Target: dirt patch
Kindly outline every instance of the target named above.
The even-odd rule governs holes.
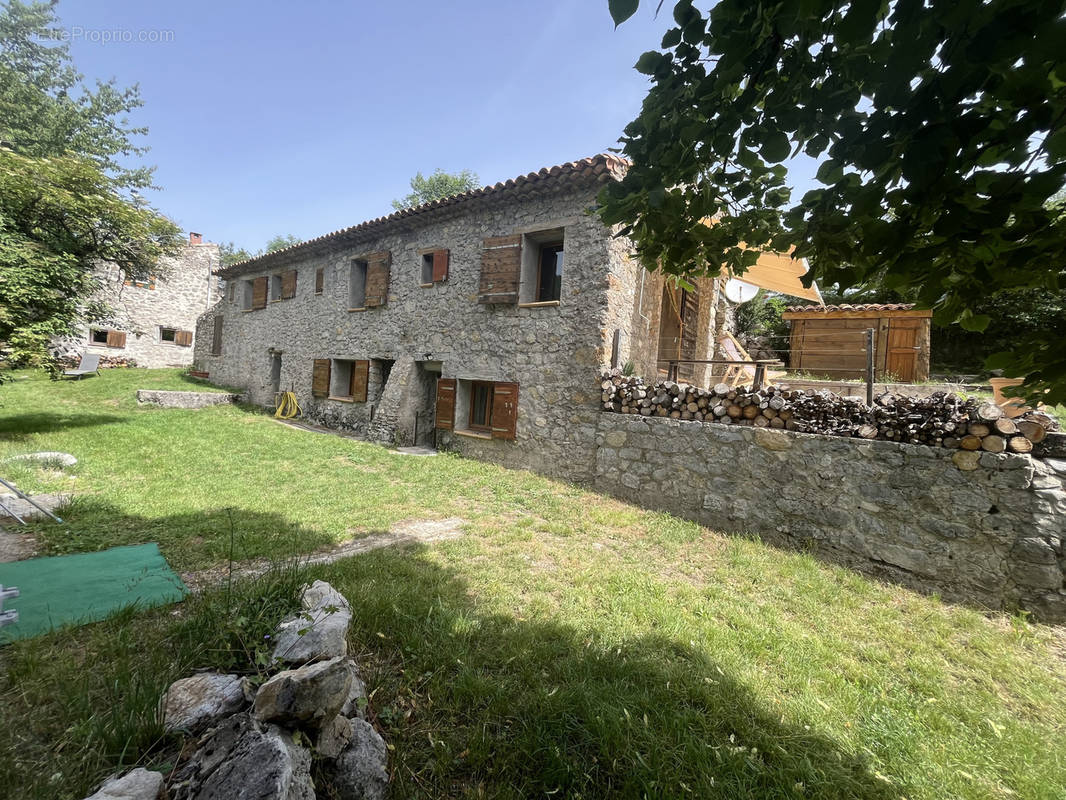
[[[389,530],[370,534],[362,538],[342,544],[326,550],[321,550],[299,558],[300,565],[317,565],[326,564],[385,547],[415,544],[427,544],[457,538],[463,535],[462,527],[468,523],[460,518],[448,518],[440,520],[409,520],[398,523]],[[191,592],[198,592],[210,587],[219,585],[228,578],[228,567],[218,567],[205,570],[182,573],[181,578]],[[237,563],[233,572],[234,577],[252,577],[266,572],[271,566],[271,561],[264,559]]]
[[[0,563],[8,563],[35,557],[38,553],[36,539],[32,534],[7,531],[0,529]]]

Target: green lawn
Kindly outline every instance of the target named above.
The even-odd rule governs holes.
[[[458,516],[468,521],[465,537],[429,547],[381,550],[295,576],[290,569],[162,609],[17,644],[0,650],[0,797],[79,798],[118,764],[171,765],[179,743],[161,736],[153,704],[169,680],[205,665],[254,673],[264,635],[293,602],[298,581],[317,576],[332,581],[353,602],[352,648],[367,668],[371,715],[389,743],[393,797],[1053,798],[1066,796],[1066,652],[1062,631],[1014,617],[986,616],[741,537],[730,537],[533,475],[451,457],[405,458],[377,446],[285,428],[254,412],[231,407],[186,411],[137,408],[131,396],[137,387],[178,388],[189,385],[175,371],[113,371],[79,383],[54,384],[26,374],[0,388],[0,456],[36,450],[66,450],[81,459],[72,477],[22,469],[17,480],[30,489],[73,485],[77,497],[63,524],[34,528],[51,553],[154,540],[178,569],[211,566],[226,558],[231,538],[239,555],[277,558],[385,528],[401,520]]]

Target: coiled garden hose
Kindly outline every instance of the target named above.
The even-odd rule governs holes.
[[[288,391],[281,394],[274,416],[279,419],[290,419],[294,418],[300,414],[300,408],[295,393]]]

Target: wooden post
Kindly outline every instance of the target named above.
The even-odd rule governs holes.
[[[875,328],[868,328],[866,331],[866,402],[867,406],[872,406],[873,402],[873,396],[875,372],[874,366],[875,362],[874,344]]]
[[[753,382],[753,391],[758,391],[762,388],[765,378],[766,365],[760,362],[755,364]]]

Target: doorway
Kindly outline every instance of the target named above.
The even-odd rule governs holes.
[[[415,378],[413,395],[415,399],[415,417],[412,441],[415,446],[436,448],[436,387],[442,371],[442,361],[415,361]]]
[[[281,389],[281,374],[282,360],[280,352],[272,352],[270,355],[271,360],[270,367],[270,384],[276,406],[277,400],[277,396]]]

